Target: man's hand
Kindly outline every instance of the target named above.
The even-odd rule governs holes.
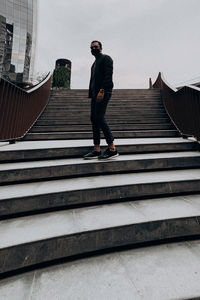
[[[104,90],[100,90],[98,94],[97,95],[97,102],[101,102],[104,98]]]

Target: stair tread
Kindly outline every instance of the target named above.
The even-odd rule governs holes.
[[[158,129],[148,130],[144,129],[146,130],[113,130],[113,132],[125,133],[128,132],[161,132],[159,131],[164,132],[169,132],[167,131],[173,132],[178,130],[174,129]],[[91,131],[67,131],[65,132],[58,132],[58,134],[64,135],[66,133],[84,133],[84,132],[88,133],[89,132],[93,132]],[[41,134],[41,135],[45,134],[44,135],[48,134],[51,135],[56,133],[52,132],[44,132],[46,133],[41,132],[37,133],[31,133],[33,132],[29,133],[26,135],[30,134],[31,135]]]
[[[196,195],[182,196],[142,200],[131,202],[117,203],[84,208],[73,209],[31,216],[12,219],[0,222],[0,249],[4,248],[32,242],[50,239],[61,236],[76,234],[80,232],[97,231],[102,229],[119,227],[134,224],[144,223],[162,220],[193,217],[200,216],[200,194]]]
[[[60,159],[42,160],[34,161],[9,163],[5,163],[0,165],[0,172],[7,171],[25,169],[41,168],[59,166],[73,165],[94,164],[101,164],[103,163],[110,164],[118,162],[132,161],[151,160],[163,159],[178,158],[192,158],[199,157],[200,159],[200,153],[195,151],[189,151],[185,152],[168,152],[142,154],[137,154],[121,155],[114,159],[116,160],[100,161],[98,159],[94,160],[85,160],[82,158],[72,158]]]
[[[186,170],[178,170],[146,172],[135,173],[93,176],[89,177],[52,180],[50,181],[36,182],[17,184],[6,186],[0,186],[0,201],[2,200],[14,198],[34,196],[49,194],[51,194],[84,190],[95,190],[101,188],[107,188],[111,187],[135,185],[145,184],[149,184],[166,182],[168,183],[173,182],[188,181],[198,181],[197,185],[200,187],[200,169],[188,169]]]
[[[0,152],[11,151],[33,150],[42,149],[51,149],[63,147],[69,148],[78,147],[92,146],[93,144],[92,140],[91,139],[87,139],[83,140],[79,139],[80,140],[54,140],[48,141],[44,140],[38,141],[21,141],[11,145],[10,144],[2,143],[2,147],[0,147]],[[194,141],[187,139],[183,139],[179,137],[174,137],[170,138],[135,138],[119,139],[115,139],[115,144],[116,146],[123,145],[127,145],[154,144],[169,144],[178,143],[182,144],[189,143],[194,143]],[[106,145],[105,141],[106,140],[102,139],[102,145]]]
[[[91,127],[87,125],[89,121],[88,117],[90,101],[87,97],[88,90],[52,90],[50,104],[33,127],[36,131],[40,129],[37,124],[45,124],[46,129],[55,127],[46,124],[72,123],[76,122],[77,115],[72,113],[80,102],[83,109],[79,117],[81,125],[78,123],[72,126],[70,131],[63,125],[56,127],[67,131],[59,132],[32,132],[27,134],[24,140],[11,145],[4,143],[0,143],[0,201],[0,250],[2,255],[0,259],[1,268],[0,273],[6,272],[64,257],[109,248],[177,237],[191,236],[200,234],[199,220],[200,216],[200,152],[196,152],[198,145],[193,139],[187,140],[181,138],[179,133],[173,126],[164,108],[159,90],[135,89],[114,90],[111,104],[107,116],[115,130],[113,130],[116,145],[120,154],[116,159],[107,161],[89,160],[83,160],[82,155],[89,151],[93,146]],[[102,143],[102,151],[108,146],[103,138]],[[119,131],[112,122],[121,123]],[[149,101],[150,105],[146,110],[142,105]],[[130,122],[137,125],[130,125],[133,129],[128,127]],[[69,108],[70,102],[74,104]],[[140,129],[144,124],[146,128]],[[118,113],[123,110],[122,114]]]
[[[105,299],[114,300],[118,299],[131,300],[129,299],[145,300],[166,299],[166,294],[168,299],[198,299],[200,294],[199,256],[200,240],[183,242],[169,243],[162,245],[150,246],[137,249],[131,249],[113,253],[97,255],[93,257],[81,259],[52,266],[35,271],[31,271],[22,275],[13,276],[11,280],[1,280],[0,287],[0,294],[4,296],[7,300],[12,299],[19,300],[27,298],[31,291],[35,299],[44,299],[49,295],[61,295],[61,299],[91,299],[100,300]],[[18,296],[16,299],[16,291]]]

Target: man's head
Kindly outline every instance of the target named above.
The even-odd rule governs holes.
[[[99,41],[95,41],[97,40],[91,42],[91,47],[90,45],[92,55],[96,56],[100,53],[102,52],[102,43]]]

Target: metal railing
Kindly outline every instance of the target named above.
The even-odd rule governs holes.
[[[200,88],[193,86],[189,85],[185,86],[180,89],[173,88],[168,84],[160,72],[157,79],[153,85],[153,88],[157,88],[161,89],[162,96],[164,105],[167,112],[170,118],[174,124],[181,134],[183,136],[187,137],[191,136],[197,139],[197,141],[200,141]]]
[[[8,81],[4,79],[0,78],[0,141],[13,141],[20,138],[24,137],[30,129],[41,114],[46,106],[48,102],[50,94],[51,84],[51,74],[49,73],[45,79],[41,83],[30,89],[26,91],[27,90],[22,89]]]

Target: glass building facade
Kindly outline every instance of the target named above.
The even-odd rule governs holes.
[[[27,83],[33,81],[33,72],[35,52],[36,33],[37,13],[37,0],[0,0],[0,76],[9,80],[16,83]]]

